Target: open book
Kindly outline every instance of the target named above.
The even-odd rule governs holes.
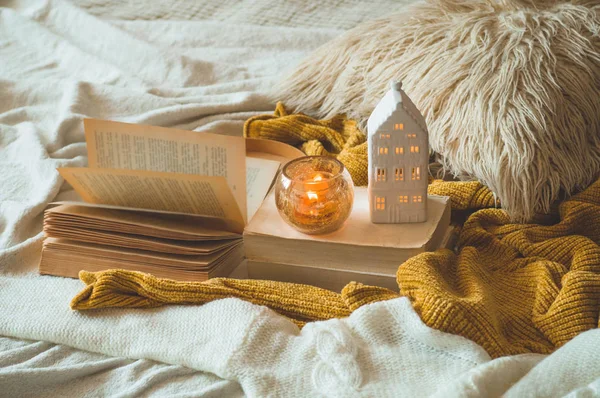
[[[121,268],[150,272],[158,276],[182,280],[204,280],[210,277],[227,275],[243,259],[242,234],[245,226],[259,208],[283,162],[303,155],[298,149],[278,142],[100,120],[86,119],[84,123],[89,168],[60,168],[59,172],[81,197],[84,202],[59,202],[45,212],[44,221],[45,238],[40,265],[40,273],[76,277],[80,270],[96,271],[112,268]]]

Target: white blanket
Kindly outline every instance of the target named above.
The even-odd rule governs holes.
[[[88,388],[96,383],[101,384],[93,388],[118,395],[117,386],[135,391],[142,386],[137,379],[150,380],[148,387],[177,388],[159,383],[169,377],[178,377],[184,388],[200,388],[226,395],[238,393],[237,382],[245,394],[255,397],[272,396],[295,397],[317,396],[338,397],[434,396],[445,397],[482,396],[553,396],[597,393],[600,386],[600,330],[589,331],[577,337],[551,356],[528,354],[491,360],[481,347],[461,337],[439,332],[424,325],[405,297],[361,307],[348,318],[311,323],[300,331],[292,322],[268,309],[235,299],[224,299],[201,306],[172,306],[148,310],[118,309],[73,313],[66,304],[80,284],[74,280],[65,281],[60,290],[46,278],[32,278],[25,293],[21,279],[5,277],[0,283],[0,308],[0,334],[38,340],[46,340],[80,349],[120,357],[149,359],[179,366],[167,367],[147,361],[135,361],[86,355],[58,346],[34,344],[23,352],[13,350],[8,369],[0,369],[0,392],[11,392],[10,396],[36,395],[40,386],[46,387],[44,392],[64,390],[64,382],[71,382]],[[209,372],[229,381],[220,383],[210,375],[186,372],[181,366]],[[60,368],[50,367],[48,358],[56,357],[58,352],[68,357],[57,364]],[[124,378],[120,371],[135,372],[137,367],[143,368],[134,379]],[[107,378],[108,385],[94,376],[94,368]],[[27,375],[33,380],[32,385],[21,382]],[[45,381],[44,374],[52,374],[55,378]],[[74,376],[73,372],[79,372],[83,380]],[[65,362],[75,366],[64,367]]]
[[[264,95],[281,71],[293,66],[304,54],[342,32],[333,29],[240,25],[240,12],[227,11],[233,21],[106,21],[90,15],[66,3],[55,1],[33,1],[0,9],[0,335],[55,343],[27,342],[5,338],[0,341],[0,396],[76,395],[91,390],[102,396],[197,394],[268,396],[396,396],[400,395],[487,396],[507,392],[522,395],[554,396],[570,392],[597,392],[600,384],[599,331],[585,333],[551,356],[529,355],[491,360],[481,348],[466,339],[432,330],[423,325],[405,298],[363,307],[348,319],[314,323],[299,331],[292,323],[267,309],[233,299],[222,300],[202,306],[175,306],[149,310],[109,310],[81,313],[70,311],[68,301],[84,286],[77,280],[38,276],[35,272],[41,247],[41,214],[47,202],[71,195],[54,169],[60,166],[83,166],[86,161],[81,118],[94,117],[240,135],[243,121],[252,114],[272,111],[274,104]],[[296,3],[289,17],[300,15]],[[285,2],[272,2],[271,6],[285,7]]]

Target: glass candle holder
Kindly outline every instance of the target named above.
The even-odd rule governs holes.
[[[341,227],[350,214],[353,206],[354,194],[353,183],[350,175],[341,162],[334,158],[322,156],[307,156],[293,160],[286,164],[277,182],[275,190],[276,204],[280,214],[287,223],[301,232],[308,234],[322,234],[334,231]]]

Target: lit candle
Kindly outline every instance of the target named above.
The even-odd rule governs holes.
[[[324,206],[324,201],[327,196],[327,191],[329,187],[328,182],[330,175],[325,176],[321,173],[317,173],[308,178],[306,182],[304,182],[304,187],[306,200],[303,201],[303,205],[298,210],[301,214],[313,216],[319,216],[320,212]],[[319,193],[321,198],[319,200]]]
[[[353,202],[353,184],[348,172],[340,162],[330,157],[304,157],[290,162],[285,167],[281,175],[276,188],[276,196],[277,206],[284,220],[302,232],[314,234],[330,232],[340,227],[349,215]]]

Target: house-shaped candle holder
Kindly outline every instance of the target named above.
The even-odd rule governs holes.
[[[424,222],[427,218],[427,202],[428,166],[429,152],[427,127],[424,118],[414,104],[402,89],[400,82],[392,82],[389,90],[375,108],[368,121],[368,184],[371,221],[375,223],[397,223]]]

